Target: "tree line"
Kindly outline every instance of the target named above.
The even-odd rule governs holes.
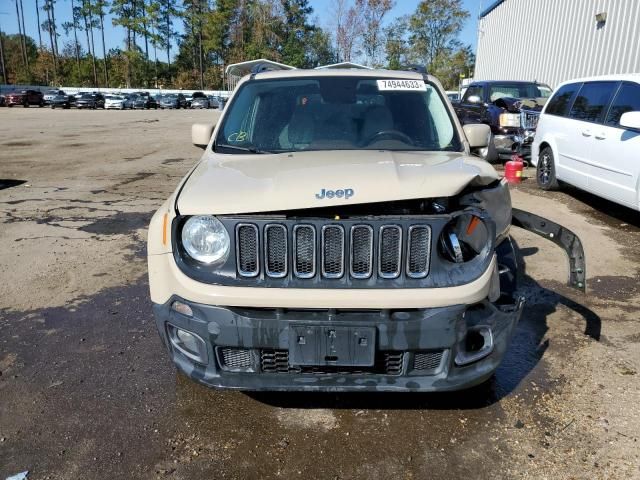
[[[301,68],[308,68],[345,61],[356,62],[371,66],[398,69],[407,64],[422,64],[442,81],[446,88],[457,88],[460,76],[467,76],[473,71],[474,57],[470,47],[460,43],[458,37],[469,14],[462,6],[461,0],[426,0],[418,2],[413,14],[389,19],[396,0],[331,0],[328,4],[330,23],[321,27],[308,0],[12,0],[18,25],[18,34],[0,33],[0,80],[12,84],[65,85],[87,87],[141,87],[224,89],[224,69],[229,64],[263,57]],[[120,45],[108,45],[105,39],[105,27],[110,22],[124,31]],[[25,21],[23,2],[35,1],[36,18]],[[38,38],[27,37],[25,25],[36,20]],[[60,17],[71,19],[61,23]]]

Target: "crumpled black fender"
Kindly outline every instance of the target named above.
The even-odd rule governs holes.
[[[571,287],[586,293],[586,261],[583,246],[578,236],[568,229],[547,219],[528,212],[513,208],[512,211],[512,225],[527,230],[551,241],[562,248],[567,253],[569,260],[569,276],[568,285]]]

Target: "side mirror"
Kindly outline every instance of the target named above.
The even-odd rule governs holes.
[[[468,124],[463,126],[464,133],[469,143],[471,149],[483,148],[488,146],[490,137],[491,131],[489,126],[485,124]]]
[[[209,142],[213,133],[215,127],[215,123],[211,123],[209,124],[193,124],[191,133],[193,145],[205,149]]]
[[[640,131],[640,111],[630,111],[632,112],[627,112],[622,115],[620,119],[620,126],[637,131]]]
[[[481,103],[482,100],[481,99],[478,95],[472,95],[467,98],[467,102],[472,104]]]

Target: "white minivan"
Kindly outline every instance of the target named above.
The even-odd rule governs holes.
[[[545,190],[557,189],[560,182],[564,182],[630,208],[640,210],[639,189],[640,167],[640,74],[625,74],[586,78],[565,82],[558,87],[540,115],[531,155],[532,163],[537,167],[536,176],[539,187]]]

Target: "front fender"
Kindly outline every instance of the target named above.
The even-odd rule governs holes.
[[[568,229],[547,219],[528,212],[513,208],[512,211],[512,225],[519,227],[536,234],[551,241],[562,248],[567,254],[569,261],[569,274],[568,285],[571,287],[586,293],[586,261],[583,246],[578,236]]]

